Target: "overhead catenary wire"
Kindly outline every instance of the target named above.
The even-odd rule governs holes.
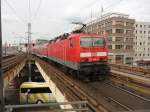
[[[111,7],[113,7],[118,4],[122,1],[124,0],[119,0],[111,2],[111,4],[105,8],[102,3],[100,9],[101,7],[101,13],[103,13],[107,10],[110,10]],[[81,11],[84,12],[85,15],[85,12],[90,11],[86,9],[86,11]],[[91,16],[91,10],[90,12],[90,18]],[[93,14],[94,16],[94,12],[92,12]],[[80,15],[81,16],[83,13],[80,14]],[[91,8],[90,6],[88,9]],[[99,15],[102,16],[102,14]],[[93,5],[92,4],[92,6],[93,6]],[[103,10],[103,11],[102,12],[102,10]]]
[[[25,23],[24,19],[23,19],[19,16],[18,15],[15,10],[10,3],[6,0],[4,0],[7,5],[12,11],[17,18],[22,22]]]
[[[39,12],[40,6],[41,8],[42,0],[40,0],[37,8],[33,17],[33,20],[35,20]]]
[[[124,0],[118,0],[114,2],[108,6],[109,7],[104,8],[104,12],[105,11],[118,4],[122,1]]]

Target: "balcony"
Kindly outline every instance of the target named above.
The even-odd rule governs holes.
[[[111,28],[109,27],[116,28],[127,29],[134,30],[136,28],[133,26],[127,26],[120,24],[115,24],[111,26],[108,27]]]
[[[109,52],[116,53],[134,53],[134,50],[132,49],[109,49]]]
[[[134,42],[130,41],[131,42],[122,42],[112,41],[108,41],[108,45],[113,45],[111,44],[117,45],[115,44],[124,45],[133,45]]]

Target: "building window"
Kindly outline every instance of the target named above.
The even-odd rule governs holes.
[[[122,21],[116,21],[116,25],[124,25],[124,22]]]
[[[70,40],[69,38],[70,44],[70,48],[73,48],[73,42],[72,37]]]
[[[145,54],[142,55],[145,56]]]
[[[124,42],[124,38],[122,37],[116,37],[115,40],[117,42]]]
[[[142,25],[139,26],[142,28]]]
[[[136,29],[136,33],[137,35],[137,31]]]
[[[126,38],[126,42],[133,42],[133,38]]]
[[[138,27],[138,24],[136,24],[136,27]]]
[[[133,58],[131,57],[126,57],[126,61],[133,60]]]
[[[106,34],[112,34],[112,29],[108,30],[106,30]]]
[[[133,58],[131,57],[126,57],[126,62],[124,63],[128,64],[132,64]]]
[[[112,41],[112,37],[107,37],[108,42],[109,41]]]
[[[150,28],[150,24],[148,27]]]
[[[116,63],[123,63],[124,55],[116,55],[115,60],[116,58]]]
[[[133,49],[133,46],[131,45],[127,45],[126,48],[128,50]]]
[[[133,23],[131,22],[126,22],[126,26],[133,26]]]
[[[150,31],[148,31],[148,34],[150,34]]]
[[[124,34],[124,29],[116,29],[116,33],[120,34]]]
[[[123,49],[124,46],[122,45],[116,45],[115,48],[118,49]]]
[[[142,33],[142,31],[139,32]]]
[[[142,45],[142,42],[140,42],[140,45]]]
[[[141,56],[141,54],[138,55]]]
[[[144,31],[144,35],[145,33],[147,31]]]
[[[105,26],[109,26],[112,25],[112,21],[106,21],[105,24]]]
[[[112,45],[108,45],[108,49],[112,49]]]
[[[149,57],[149,54],[148,55]]]
[[[131,34],[133,32],[130,30],[126,30],[126,34]]]

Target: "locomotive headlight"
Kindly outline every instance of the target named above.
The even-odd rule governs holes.
[[[89,52],[82,52],[84,53],[80,53],[80,57],[91,57],[91,53]]]
[[[107,52],[97,52],[97,56],[107,56]]]

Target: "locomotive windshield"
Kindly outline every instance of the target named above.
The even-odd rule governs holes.
[[[80,40],[80,46],[86,48],[88,48],[91,47],[89,48],[93,47],[91,48],[96,47],[100,47],[100,48],[104,47],[104,38],[92,37],[81,37]]]

